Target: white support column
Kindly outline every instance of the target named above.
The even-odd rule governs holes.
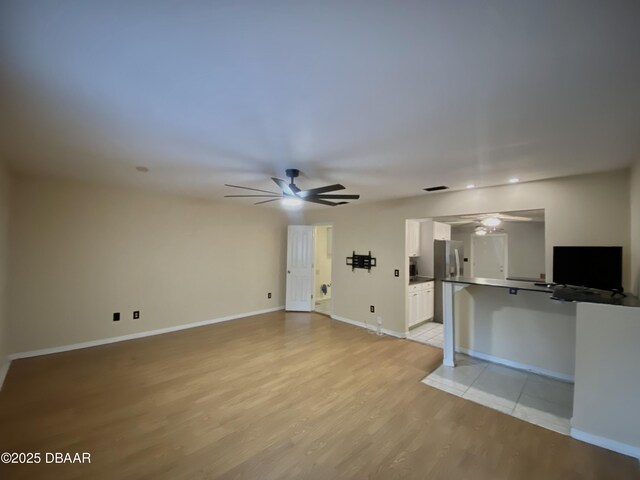
[[[443,355],[443,364],[446,366],[455,367],[455,351],[454,312],[454,284],[450,282],[442,282],[443,302],[443,326],[444,332]]]
[[[444,332],[443,355],[443,364],[446,366],[455,367],[455,311],[454,307],[455,303],[455,293],[468,287],[468,284],[460,284],[449,282],[443,282],[443,326]]]

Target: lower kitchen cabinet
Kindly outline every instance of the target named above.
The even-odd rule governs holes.
[[[430,284],[424,292],[425,317],[425,319],[432,319],[434,315],[434,282],[427,282]]]
[[[434,307],[434,282],[425,282],[409,286],[408,300],[409,314],[409,327],[425,321],[433,317]]]

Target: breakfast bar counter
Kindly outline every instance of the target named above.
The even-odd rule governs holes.
[[[509,290],[510,294],[517,295],[519,291],[548,294],[548,301],[562,304],[583,303],[602,304],[626,307],[640,307],[640,300],[633,295],[571,286],[558,286],[539,282],[457,276],[453,276],[443,280],[443,322],[444,326],[443,363],[447,366],[455,366],[455,306],[454,297],[456,293],[470,286],[478,286]]]
[[[485,286],[503,288],[549,293],[553,293],[554,289],[546,285],[542,286],[532,282],[516,280],[494,279],[475,277],[454,276],[443,280],[445,282],[460,284]]]
[[[449,366],[455,366],[455,361],[454,300],[455,293],[472,285],[497,288],[508,289],[510,293],[517,294],[518,290],[543,293],[549,295],[553,294],[553,289],[546,285],[537,285],[532,282],[498,279],[493,279],[474,277],[455,276],[442,280],[443,284],[443,325],[444,329],[443,360],[444,365]]]

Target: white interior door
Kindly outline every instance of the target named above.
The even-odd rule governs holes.
[[[299,311],[311,311],[313,306],[314,269],[313,260],[314,255],[313,226],[288,226],[287,261],[286,300],[286,310]]]
[[[507,274],[507,238],[506,234],[490,234],[482,236],[473,235],[472,240],[472,246],[473,272],[473,276],[485,278],[502,279],[506,278]]]

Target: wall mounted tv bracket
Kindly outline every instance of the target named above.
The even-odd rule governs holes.
[[[371,268],[376,266],[376,258],[371,257],[371,251],[369,251],[368,255],[357,255],[353,250],[353,255],[346,258],[346,265],[351,266],[353,272],[356,268],[367,269],[371,273]]]

